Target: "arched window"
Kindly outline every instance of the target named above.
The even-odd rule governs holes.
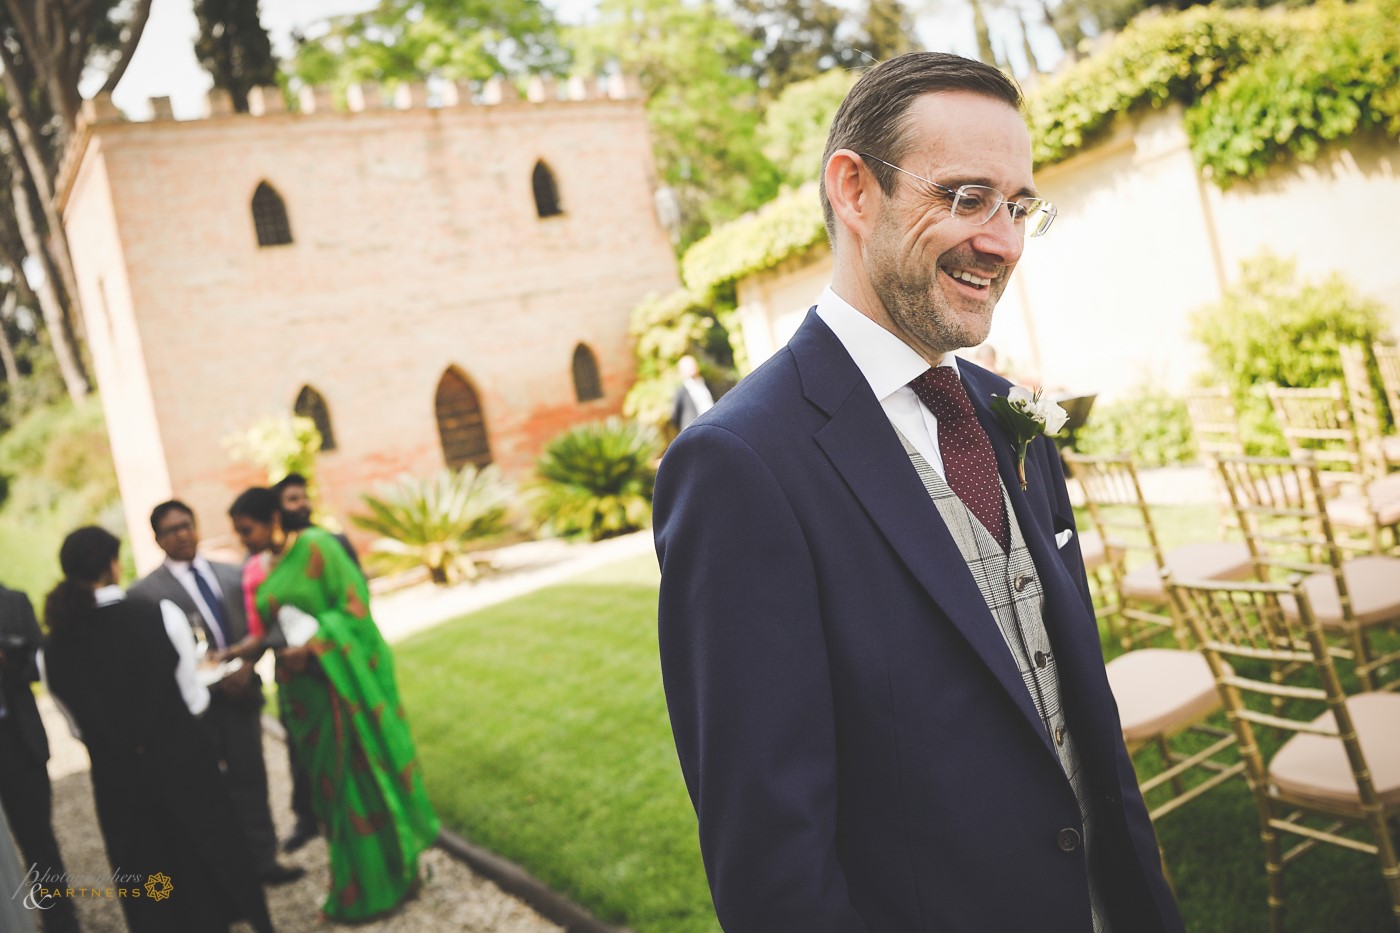
[[[263,247],[292,244],[293,240],[284,201],[274,188],[264,181],[258,184],[252,199],[252,212],[259,246]]]
[[[573,380],[577,401],[581,403],[603,398],[603,393],[597,360],[592,350],[583,343],[578,343],[573,354],[572,367]]]
[[[482,468],[492,461],[483,414],[477,394],[465,376],[455,367],[449,367],[440,378],[436,394],[436,418],[445,461],[448,467],[455,470],[469,463]]]
[[[304,385],[300,391],[294,404],[294,415],[309,418],[314,422],[321,439],[321,451],[326,452],[336,450],[336,443],[328,407],[322,395],[310,385]]]
[[[539,160],[535,165],[532,178],[533,190],[538,216],[542,218],[561,215],[563,211],[554,174],[543,160]]]

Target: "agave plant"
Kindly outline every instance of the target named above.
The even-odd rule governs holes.
[[[645,527],[649,523],[655,471],[652,464],[661,444],[655,428],[613,417],[607,421],[587,423],[564,432],[547,445],[536,466],[537,479],[533,487],[533,508],[543,530],[550,534],[594,540],[615,536]]]
[[[441,584],[477,577],[477,567],[467,552],[507,529],[507,507],[512,492],[493,464],[479,470],[470,464],[459,471],[445,469],[426,480],[405,476],[395,484],[381,489],[378,495],[361,496],[370,514],[351,516],[356,525],[381,536],[371,549],[387,567],[405,569],[420,565],[426,567],[434,583]]]

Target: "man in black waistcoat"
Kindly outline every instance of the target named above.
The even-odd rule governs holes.
[[[176,499],[157,505],[150,518],[156,541],[167,556],[162,565],[134,584],[128,592],[131,598],[154,603],[168,599],[187,615],[198,639],[203,638],[210,651],[224,650],[244,639],[248,633],[240,568],[231,564],[209,561],[198,553],[198,531],[192,509]],[[285,884],[303,876],[305,869],[281,865],[276,861],[277,838],[268,802],[268,785],[261,734],[262,682],[250,663],[210,689],[211,703],[203,719],[215,742],[231,794],[262,881],[267,884]]]
[[[29,871],[59,875],[67,873],[51,825],[52,791],[46,763],[50,755],[47,737],[30,684],[39,679],[34,655],[42,645],[43,637],[27,594],[0,586],[0,800]],[[72,900],[58,898],[41,916],[45,933],[73,933],[80,930]],[[7,897],[15,892],[0,891],[0,897]]]

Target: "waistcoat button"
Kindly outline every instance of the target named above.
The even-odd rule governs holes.
[[[1014,580],[1013,585],[1016,592],[1019,593],[1023,591],[1030,581],[1029,575],[1018,575]]]

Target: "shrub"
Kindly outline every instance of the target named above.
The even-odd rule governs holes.
[[[382,489],[379,494],[361,496],[370,513],[351,517],[356,525],[381,536],[373,545],[370,557],[386,570],[401,570],[421,566],[426,567],[433,582],[442,585],[464,579],[474,579],[479,573],[468,552],[506,531],[510,489],[493,464],[479,470],[469,465],[456,472],[448,468],[427,479],[403,477],[396,484]]]
[[[1197,309],[1191,316],[1191,334],[1204,345],[1214,383],[1228,387],[1234,397],[1246,446],[1253,452],[1281,454],[1286,450],[1262,389],[1269,381],[1285,387],[1316,387],[1344,381],[1337,347],[1355,341],[1369,346],[1382,333],[1384,316],[1379,303],[1359,296],[1341,276],[1335,273],[1318,283],[1298,281],[1295,262],[1265,254],[1242,263],[1241,274],[1219,302]]]
[[[688,354],[696,358],[706,379],[715,385],[729,385],[736,381],[736,351],[731,341],[737,342],[737,334],[729,329],[737,327],[732,300],[711,294],[705,298],[684,288],[663,296],[651,295],[632,311],[629,331],[634,341],[638,372],[637,379],[624,402],[624,413],[641,423],[663,428],[670,418],[673,392],[678,384],[676,365],[680,358]]]
[[[253,464],[265,472],[269,484],[275,483],[293,471],[307,478],[308,490],[314,500],[316,459],[320,451],[322,439],[314,421],[310,417],[273,415],[262,418],[243,431],[224,438],[222,444],[234,459]]]
[[[581,425],[561,434],[548,444],[536,466],[537,478],[533,491],[534,511],[543,531],[557,536],[597,540],[638,530],[649,524],[655,472],[653,462],[661,446],[658,432],[651,426],[616,418]]]
[[[34,521],[49,515],[61,523],[81,524],[103,519],[120,497],[100,400],[93,395],[76,404],[65,397],[52,404],[31,409],[0,440],[0,473],[7,477],[6,511],[12,516]]]
[[[1099,403],[1094,406],[1084,426],[1077,434],[1074,446],[1080,453],[1100,455],[1130,454],[1138,466],[1163,466],[1192,462],[1196,453],[1185,402],[1156,387],[1143,384],[1123,398],[1107,404]]]

